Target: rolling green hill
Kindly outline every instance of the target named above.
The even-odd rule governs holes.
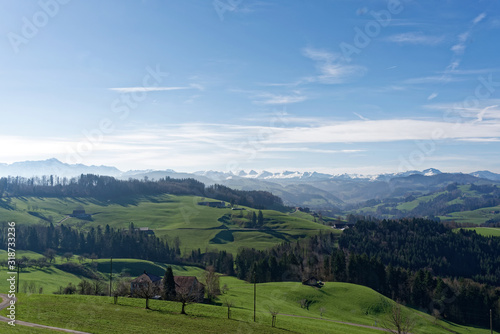
[[[180,303],[156,300],[150,302],[151,310],[144,310],[144,300],[133,298],[120,298],[117,305],[113,304],[112,298],[74,295],[20,295],[18,305],[19,319],[42,324],[94,333],[140,333],[146,329],[159,333],[358,333],[380,333],[380,330],[339,323],[340,322],[379,327],[389,316],[391,301],[372,290],[365,287],[344,283],[326,283],[322,290],[293,282],[257,284],[257,322],[253,323],[253,285],[228,277],[223,277],[220,282],[229,286],[229,291],[220,297],[217,305],[191,304],[186,307],[188,315],[180,315]],[[437,320],[430,316],[411,309],[404,308],[403,313],[415,319],[416,327],[412,332],[416,334],[431,333],[489,333],[489,330],[462,326]],[[280,311],[277,317],[277,328],[271,328],[270,307]],[[231,320],[227,320],[227,308],[222,304],[224,300],[230,300],[234,303]],[[305,298],[310,306],[302,308],[299,301]]]
[[[37,294],[41,286],[43,293],[52,293],[58,291],[60,286],[64,287],[71,283],[76,286],[82,279],[88,279],[88,277],[83,276],[64,271],[64,267],[56,268],[67,261],[56,256],[55,262],[50,266],[42,269],[30,267],[31,268],[23,268],[20,274],[20,292],[24,285],[32,283],[35,285]],[[115,278],[124,277],[136,277],[142,274],[145,270],[150,273],[160,276],[164,275],[166,270],[167,264],[136,259],[113,259],[113,275]],[[87,260],[81,265],[90,268],[104,279],[108,280],[110,269],[110,259],[100,259],[92,261]],[[175,275],[201,277],[203,270],[197,267],[180,265],[171,265]],[[0,291],[8,291],[8,283],[6,280],[6,271],[4,266],[0,278]],[[21,251],[17,251],[16,257],[38,258],[43,256],[33,252]],[[0,249],[0,258],[6,258],[6,251]],[[70,261],[76,263],[78,262],[75,255]]]
[[[215,301],[215,305],[191,304],[187,306],[188,316],[180,316],[180,304],[175,302],[151,301],[152,312],[144,310],[144,300],[132,298],[120,298],[118,305],[114,305],[111,298],[73,295],[50,295],[61,286],[65,286],[70,282],[76,285],[82,277],[57,269],[52,265],[44,270],[34,269],[24,270],[21,274],[21,282],[34,282],[37,287],[43,286],[43,294],[19,294],[18,312],[20,320],[96,333],[136,333],[138,319],[147,320],[149,327],[160,333],[182,333],[186,329],[202,328],[194,332],[201,333],[230,333],[248,329],[260,333],[277,333],[285,331],[303,333],[376,333],[381,331],[337,323],[342,322],[379,327],[389,314],[392,301],[369,288],[348,283],[326,282],[324,287],[319,289],[292,282],[270,283],[257,284],[257,323],[253,325],[253,285],[233,277],[225,276],[220,277],[220,283],[229,289]],[[438,321],[429,315],[407,308],[405,312],[415,318],[417,326],[413,333],[446,333],[452,330],[456,333],[485,333],[489,331]],[[167,264],[131,259],[113,259],[113,270],[115,279],[124,275],[139,276],[144,270],[163,277]],[[196,276],[201,279],[204,271],[196,267],[173,265],[174,275]],[[104,278],[109,276],[109,259],[95,260],[93,266]],[[277,330],[270,327],[271,317],[268,311],[272,308],[279,310]],[[233,320],[227,320],[227,310],[223,303],[228,300],[233,302],[232,315]],[[7,285],[3,269],[0,281],[0,291],[7,291]],[[41,255],[31,252],[19,252],[19,256],[36,258]],[[56,266],[67,261],[56,258]],[[301,306],[300,300],[305,300],[305,307]],[[169,323],[168,329],[164,327],[165,322]],[[76,256],[69,261],[76,262]],[[87,260],[87,265],[91,264],[91,260]]]
[[[432,193],[423,195],[413,194],[381,200],[371,200],[360,205],[357,209],[347,212],[356,214],[377,216],[383,218],[420,217],[437,217],[442,221],[454,221],[459,223],[482,224],[493,221],[500,221],[500,188],[494,185],[486,185],[480,186],[468,184],[469,185],[456,185],[452,184],[445,188]]]
[[[154,231],[157,236],[166,238],[171,243],[179,236],[182,252],[200,248],[203,252],[212,249],[226,250],[235,254],[239,247],[246,246],[262,249],[284,241],[291,241],[316,234],[321,230],[326,230],[328,227],[294,215],[271,210],[263,210],[264,224],[261,229],[249,228],[248,223],[251,219],[251,213],[257,211],[247,207],[238,207],[244,210],[232,210],[228,208],[216,208],[199,205],[197,202],[214,200],[193,196],[158,195],[152,196],[131,197],[114,202],[98,200],[94,198],[56,198],[22,197],[9,198],[0,208],[0,221],[14,221],[19,224],[50,223],[60,223],[87,231],[91,226],[106,225],[115,228],[129,228],[131,222],[137,227],[148,227]],[[82,209],[92,215],[90,219],[71,218],[67,216],[77,209]]]

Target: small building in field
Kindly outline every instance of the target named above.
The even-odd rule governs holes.
[[[224,201],[220,201],[210,202],[204,201],[202,202],[198,202],[198,205],[205,206],[207,206],[215,208],[226,208],[226,203]]]
[[[141,227],[137,229],[136,230],[136,231],[149,235],[153,235],[155,234],[153,230],[148,227]]]
[[[302,281],[302,284],[305,285],[316,287],[322,288],[320,287],[324,286],[324,283],[322,281],[313,276],[307,279]]]
[[[91,215],[85,212],[85,210],[73,210],[73,213],[69,215],[71,217],[83,219],[87,219],[91,218]]]
[[[205,286],[194,276],[174,276],[174,280],[177,294],[187,296],[189,300],[193,302],[200,303],[204,302]],[[144,273],[131,281],[130,293],[133,297],[135,291],[140,289],[148,284],[154,284],[158,291],[157,299],[162,295],[163,287],[163,279],[160,277],[153,274],[147,273],[145,270]]]

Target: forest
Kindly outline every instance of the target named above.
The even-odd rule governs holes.
[[[257,282],[276,281],[295,281],[315,277],[321,280],[347,282],[367,286],[391,298],[457,323],[487,326],[489,308],[495,310],[495,321],[497,329],[500,318],[499,306],[500,286],[500,239],[480,236],[473,231],[460,231],[456,233],[442,224],[434,221],[422,219],[404,219],[388,221],[370,222],[360,221],[341,235],[336,248],[336,238],[334,234],[322,234],[303,241],[282,244],[265,251],[259,251],[252,249],[241,249],[235,259],[236,274],[239,278]]]

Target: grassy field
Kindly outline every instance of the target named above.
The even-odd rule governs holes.
[[[463,228],[467,230],[472,230],[476,231],[476,233],[484,236],[499,237],[500,237],[500,228]]]
[[[460,223],[473,223],[479,225],[494,217],[498,217],[498,215],[491,212],[494,211],[500,211],[500,206],[493,207],[483,208],[471,211],[456,212],[449,214],[445,216],[440,216],[441,221],[454,221]]]
[[[499,214],[494,211],[500,211],[500,206],[494,207],[487,207],[471,211],[464,211],[454,212],[439,217],[443,222],[450,221],[454,221],[460,223],[471,223],[479,225],[485,223],[486,221],[499,216]],[[427,195],[419,196],[413,200],[406,203],[404,197],[399,197],[395,203],[388,205],[386,209],[390,210],[393,209],[399,210],[401,214],[407,213],[416,208],[419,204],[428,202],[433,200],[440,195],[448,194],[450,191],[440,191]],[[445,205],[464,204],[466,198],[480,198],[483,194],[471,189],[471,185],[459,185],[457,188],[462,192],[461,196],[447,202]],[[361,214],[375,214],[380,205],[381,206],[385,204],[383,203],[371,206],[363,207],[354,211],[354,213]],[[385,217],[389,218],[393,217],[393,215],[386,214]]]
[[[84,277],[72,274],[59,269],[53,265],[44,269],[24,268],[20,274],[20,292],[22,292],[23,284],[35,283],[37,294],[41,286],[44,294],[48,294],[58,291],[60,286],[64,287],[71,283],[76,286]],[[130,277],[134,278],[140,275],[145,271],[161,277],[165,274],[167,264],[134,259],[113,259],[113,274],[114,278],[131,276]],[[173,270],[175,275],[186,276],[196,276],[202,278],[203,270],[197,267],[177,265],[172,265]],[[100,259],[94,261],[96,270],[104,277],[109,277],[110,267],[110,259]],[[8,290],[7,271],[4,266],[0,273],[0,292],[4,292]],[[25,256],[29,258],[37,258],[42,255],[32,252],[18,251],[16,255],[19,257]],[[5,259],[7,254],[4,250],[0,250],[0,258]],[[57,258],[53,264],[60,264],[67,261]],[[86,264],[90,264],[91,260],[86,260]],[[76,256],[71,261],[76,263]]]
[[[187,315],[180,315],[180,303],[154,300],[150,302],[151,310],[144,310],[145,303],[143,299],[127,298],[120,298],[117,305],[113,304],[112,298],[74,295],[20,295],[17,307],[18,318],[26,321],[96,333],[140,333],[147,327],[149,331],[160,333],[354,333],[381,333],[377,330],[341,324],[332,321],[342,321],[371,326],[379,326],[388,314],[391,301],[368,288],[345,283],[326,283],[322,290],[292,282],[257,284],[257,322],[253,324],[253,285],[243,282],[231,277],[222,277],[221,284],[228,284],[229,291],[220,297],[216,305],[198,304],[191,304],[186,307]],[[405,308],[404,312],[415,318],[416,322],[415,334],[432,333],[440,334],[449,333],[451,328],[455,333],[489,333],[488,329],[480,329],[449,324],[439,321],[435,322],[432,317],[414,310]],[[277,328],[271,328],[270,307],[279,310],[277,317]],[[227,320],[227,308],[221,304],[227,299],[234,303],[231,320]],[[309,308],[300,308],[299,299],[308,299]],[[320,315],[320,308],[324,308],[323,315]],[[8,329],[5,333],[16,332]]]
[[[187,306],[188,316],[180,315],[180,304],[175,302],[151,301],[152,312],[144,309],[144,300],[131,298],[120,298],[118,305],[114,305],[111,298],[104,297],[51,295],[60,286],[65,286],[70,282],[78,284],[80,277],[61,271],[52,266],[44,270],[25,270],[21,275],[21,281],[33,281],[38,286],[43,286],[43,294],[19,294],[18,319],[26,321],[96,333],[136,333],[140,324],[147,320],[148,327],[160,333],[183,333],[187,332],[206,333],[274,333],[287,332],[310,333],[376,333],[380,331],[341,324],[332,321],[338,321],[378,327],[388,314],[391,301],[369,288],[346,283],[326,283],[322,290],[293,282],[257,284],[257,324],[253,324],[253,285],[235,278],[224,276],[220,278],[220,286],[227,286],[228,290],[215,301],[215,305],[191,304]],[[115,279],[121,275],[139,276],[144,270],[163,277],[167,264],[131,259],[113,259],[113,271]],[[417,328],[413,333],[448,333],[443,327],[451,328],[458,333],[487,333],[488,331],[435,321],[431,316],[411,309],[405,310],[417,320]],[[174,275],[196,276],[201,279],[204,270],[196,267],[173,265]],[[106,277],[109,273],[109,259],[94,260],[96,269]],[[279,310],[277,330],[270,327],[271,317],[268,310],[272,308]],[[0,281],[0,292],[7,292],[6,271],[2,270]],[[223,306],[226,300],[233,302],[232,316],[233,320],[227,320],[227,309]],[[22,256],[37,258],[39,254],[31,252],[21,252]],[[306,300],[307,307],[301,308],[299,300]],[[15,332],[4,326],[2,333]],[[63,259],[57,258],[57,264],[62,263]],[[32,333],[45,333],[41,329]]]
[[[198,205],[198,201],[206,201],[210,199],[193,196],[160,195],[162,196],[135,197],[117,202],[98,201],[92,198],[43,198],[33,197],[11,198],[0,207],[0,221],[14,221],[19,224],[46,223],[50,220],[56,224],[64,219],[63,224],[87,231],[91,226],[108,225],[114,228],[129,228],[131,222],[137,227],[150,227],[158,237],[164,237],[171,243],[177,236],[181,241],[181,251],[186,252],[200,248],[203,252],[208,249],[226,250],[235,253],[239,247],[245,246],[263,249],[284,241],[291,241],[316,234],[321,230],[328,230],[328,227],[305,218],[270,210],[263,211],[265,221],[264,229],[258,230],[244,227],[250,214],[257,211],[247,207],[240,211],[236,211],[229,208],[213,208]],[[76,209],[83,209],[92,215],[92,221],[66,217]]]

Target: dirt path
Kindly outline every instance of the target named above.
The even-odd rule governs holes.
[[[33,327],[47,329],[69,333],[84,334],[92,334],[90,333],[73,330],[60,328],[49,326],[31,323],[23,321],[17,320],[16,318],[15,324],[29,327]],[[0,294],[1,299],[2,297],[2,301],[0,304],[0,310],[5,308],[9,306],[10,302],[10,300],[6,294]],[[10,319],[2,316],[0,316],[0,321],[7,322],[11,321]]]
[[[346,322],[334,320],[318,318],[314,317],[303,316],[286,314],[280,314],[280,315],[292,317],[309,319],[327,321],[342,324],[353,326],[377,330],[388,332],[390,332],[390,331],[384,328],[372,326]]]

